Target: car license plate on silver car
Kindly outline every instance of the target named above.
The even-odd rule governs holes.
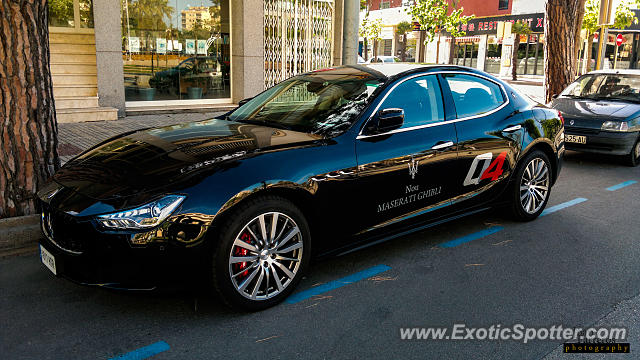
[[[55,261],[55,257],[43,247],[40,244],[40,255],[42,263],[55,275],[57,275],[56,265]]]
[[[567,134],[565,138],[565,141],[571,143],[587,144],[586,143],[587,138],[586,136],[582,136],[572,135]]]

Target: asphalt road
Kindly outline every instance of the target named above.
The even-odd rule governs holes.
[[[0,259],[0,356],[5,359],[109,359],[150,345],[159,352],[153,359],[212,359],[217,358],[252,359],[463,358],[541,359],[556,349],[561,342],[537,340],[526,344],[516,341],[400,340],[400,327],[450,327],[459,322],[472,327],[521,324],[530,327],[561,325],[568,327],[608,326],[625,325],[624,317],[606,317],[617,305],[640,294],[640,243],[638,215],[640,211],[640,168],[628,168],[616,159],[568,152],[560,180],[553,189],[549,207],[579,198],[587,200],[546,215],[530,223],[515,223],[497,212],[485,212],[313,265],[298,289],[306,290],[378,265],[387,265],[389,270],[293,304],[286,303],[259,313],[239,313],[229,310],[215,300],[180,292],[127,293],[84,287],[54,277],[39,261],[37,255]],[[503,230],[454,247],[444,248],[437,245],[499,225]],[[639,182],[613,191],[606,188],[631,180]]]

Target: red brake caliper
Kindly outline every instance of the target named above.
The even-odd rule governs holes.
[[[234,250],[234,256],[244,256],[248,255],[248,250],[237,245]],[[248,267],[248,262],[241,262],[233,264],[234,273],[237,273],[243,269]],[[241,240],[249,244],[253,244],[250,234],[246,230],[240,237]],[[239,280],[247,276],[248,274],[248,268],[239,276]]]

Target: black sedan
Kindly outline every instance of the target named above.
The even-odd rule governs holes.
[[[120,288],[146,288],[159,278],[180,273],[184,280],[199,277],[231,306],[248,309],[262,309],[284,300],[294,289],[312,257],[335,255],[498,205],[508,206],[516,219],[527,221],[536,218],[544,209],[561,167],[564,144],[563,125],[557,111],[530,102],[507,84],[483,72],[456,66],[373,65],[336,67],[295,76],[242,103],[236,110],[211,120],[131,132],[103,142],[67,163],[39,192],[45,240],[41,243],[41,260],[52,272],[81,283]]]
[[[550,104],[552,108],[559,110],[566,120],[566,148],[570,150],[617,155],[625,157],[627,163],[631,166],[637,166],[640,162],[640,70],[604,70],[589,73],[579,78],[571,84]]]

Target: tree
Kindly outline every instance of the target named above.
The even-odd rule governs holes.
[[[514,22],[512,28],[512,32],[515,36],[514,35],[514,40],[512,56],[512,80],[517,80],[518,53],[518,50],[520,42],[520,35],[527,35],[531,33],[530,29],[527,22]],[[525,59],[526,62],[529,59]]]
[[[369,18],[368,13],[363,20],[360,26],[359,30],[359,34],[364,40],[364,59],[368,61],[368,40],[372,40],[374,45],[373,54],[373,59],[376,59],[377,53],[378,41],[381,40],[382,26],[382,21],[378,19],[373,20]]]
[[[171,19],[174,11],[174,8],[168,5],[168,0],[141,0],[133,1],[129,0],[129,17],[134,20],[139,30],[152,31],[165,30],[166,26],[165,19]]]
[[[587,0],[585,6],[585,13],[582,25],[582,29],[586,30],[587,44],[584,52],[584,56],[586,60],[585,73],[590,71],[590,61],[592,57],[592,49],[594,37],[594,34],[598,32],[600,28],[598,24],[601,0]],[[640,5],[640,1],[636,0],[622,0],[615,9],[613,28],[621,30],[633,24],[638,22],[638,20],[631,8],[631,4]]]
[[[368,36],[373,42],[373,59],[377,62],[379,43],[382,39],[381,37],[382,31],[382,20],[378,19],[369,22],[369,31]]]
[[[545,101],[550,102],[553,96],[560,93],[564,88],[574,80],[578,51],[578,44],[580,37],[580,31],[585,10],[585,0],[547,0],[545,7],[544,33],[545,37],[544,47],[545,61]]]
[[[0,4],[0,53],[0,120],[2,124],[0,131],[0,218],[36,213],[35,192],[60,166],[57,150],[57,127],[52,84],[49,65],[48,11],[47,0],[3,0]]]
[[[424,43],[425,45],[433,40],[435,34],[441,31],[445,31],[451,35],[451,42],[449,58],[449,64],[453,64],[455,48],[455,42],[453,38],[463,36],[467,33],[460,30],[460,26],[465,24],[475,16],[467,16],[462,15],[464,8],[458,6],[461,0],[451,0],[451,4],[446,0],[416,0],[407,10],[414,20],[420,24],[425,36]]]
[[[398,23],[396,27],[396,34],[402,36],[401,59],[402,63],[406,61],[406,53],[407,33],[411,31],[412,31],[412,26],[409,22],[405,21],[401,21],[403,22]]]

